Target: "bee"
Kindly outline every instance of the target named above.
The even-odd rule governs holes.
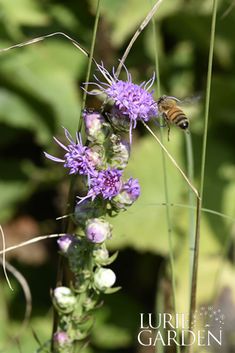
[[[176,103],[181,101],[175,97],[163,95],[159,98],[157,102],[159,113],[161,114],[165,121],[168,127],[168,139],[169,141],[170,125],[170,124],[174,124],[183,130],[188,131],[189,123],[189,121],[187,117],[183,111]]]

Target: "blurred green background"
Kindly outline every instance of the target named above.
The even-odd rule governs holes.
[[[74,135],[78,124],[82,93],[81,86],[86,77],[87,58],[64,37],[53,37],[36,44],[0,54],[0,146],[1,150],[0,171],[0,222],[4,229],[7,246],[19,243],[37,235],[61,232],[61,221],[54,220],[64,213],[70,181],[62,167],[44,159],[43,150],[58,156],[58,149],[51,136],[63,137],[63,125]],[[138,331],[140,312],[154,312],[157,300],[157,310],[170,311],[171,291],[168,261],[169,250],[163,181],[162,153],[159,146],[143,127],[139,126],[135,131],[131,160],[126,174],[140,178],[142,193],[136,205],[113,220],[115,234],[110,242],[110,250],[120,250],[120,254],[113,267],[123,291],[105,297],[105,305],[98,313],[88,352],[127,352],[154,352],[154,347],[148,349],[138,345],[136,336]],[[161,93],[175,96],[179,98],[200,96],[201,100],[194,100],[185,109],[189,118],[193,144],[195,184],[199,181],[203,126],[204,104],[210,31],[212,0],[165,0],[156,15],[156,35],[160,69]],[[235,219],[235,152],[235,48],[234,33],[235,13],[230,1],[219,1],[213,72],[204,199],[203,207],[224,213]],[[21,326],[25,305],[23,293],[18,283],[11,277],[15,292],[10,292],[2,275],[0,295],[0,352],[34,352],[38,345],[32,334],[33,329],[42,343],[50,337],[51,329],[50,289],[55,286],[57,259],[56,240],[48,240],[9,253],[7,258],[26,278],[31,289],[33,298],[33,310],[29,328],[21,333],[19,339],[12,339]],[[96,9],[96,0],[73,1],[45,0],[0,0],[0,47],[3,48],[35,37],[58,31],[62,31],[76,39],[84,47],[89,50]],[[235,321],[234,224],[232,220],[203,212],[201,238],[198,295],[198,305],[216,305],[229,317],[225,323],[226,343],[220,352],[235,352],[233,329]],[[98,62],[102,60],[108,70],[117,65],[131,37],[151,7],[151,1],[133,0],[101,0],[102,7],[94,56]],[[167,161],[170,207],[177,282],[177,312],[188,312],[189,294],[189,238],[192,212],[187,207],[189,200],[189,189],[177,170]],[[127,59],[126,64],[136,83],[149,79],[155,69],[155,61],[153,28],[151,22],[135,43]],[[170,141],[167,141],[167,131],[163,132],[164,143],[182,168],[187,171],[187,163],[185,134],[176,127],[172,127]],[[90,97],[87,102],[88,107],[98,107],[99,102]],[[163,296],[165,307],[159,304]],[[159,128],[153,125],[154,132],[158,132]],[[201,346],[199,352],[205,352]]]

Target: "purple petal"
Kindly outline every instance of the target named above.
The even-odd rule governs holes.
[[[67,129],[63,127],[65,134],[66,137],[69,141],[70,142],[73,144],[74,144],[74,141],[71,135]]]
[[[58,144],[64,149],[67,151],[69,151],[67,147],[58,140],[57,138],[53,137],[53,138],[56,142]]]
[[[51,160],[57,162],[63,163],[66,161],[64,160],[63,160],[54,156],[51,155],[46,152],[43,152],[46,157]]]

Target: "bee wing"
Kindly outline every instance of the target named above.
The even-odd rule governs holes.
[[[199,93],[197,94],[179,99],[177,100],[178,104],[178,105],[182,106],[187,105],[191,105],[196,104],[202,100],[202,94]]]

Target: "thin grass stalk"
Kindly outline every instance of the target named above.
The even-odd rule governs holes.
[[[166,148],[163,144],[158,137],[144,121],[142,120],[141,122],[150,133],[160,146],[164,152],[165,153],[182,176],[188,185],[194,193],[198,199],[199,198],[200,198],[197,190],[193,185],[184,172]]]
[[[195,214],[194,210],[195,202],[194,196],[192,190],[190,189],[188,194],[189,214],[189,283],[191,288],[192,278],[193,265],[194,251],[194,247],[195,225]],[[185,134],[186,146],[187,168],[187,172],[189,180],[193,181],[194,175],[194,169],[193,150],[191,133],[187,133],[189,134]]]
[[[115,73],[117,77],[118,77],[124,64],[127,57],[133,45],[141,33],[148,24],[153,17],[156,12],[163,1],[164,0],[158,0],[154,5],[143,21],[138,28],[131,39],[122,57]]]
[[[78,129],[78,133],[81,129],[82,124],[81,113],[84,108],[85,108],[85,104],[87,96],[88,83],[90,78],[91,68],[92,63],[94,54],[94,51],[97,33],[98,26],[100,15],[100,8],[101,10],[100,3],[101,5],[101,0],[97,0],[97,5],[95,21],[94,26],[92,39],[91,46],[89,54],[88,66],[87,71],[84,88],[80,114],[79,118]]]
[[[211,31],[210,45],[209,54],[208,65],[207,82],[206,91],[205,112],[205,117],[204,130],[203,139],[202,156],[201,167],[200,188],[200,193],[201,199],[203,199],[204,183],[205,172],[206,156],[207,142],[208,128],[209,114],[210,100],[211,88],[212,72],[213,58],[214,46],[215,34],[216,22],[217,8],[218,0],[213,0],[212,18]]]
[[[208,63],[207,80],[206,93],[205,110],[204,131],[203,138],[202,155],[201,166],[200,189],[200,197],[197,201],[197,205],[196,226],[195,235],[194,258],[193,266],[192,283],[191,289],[190,312],[190,319],[189,317],[190,328],[191,330],[193,315],[196,309],[197,280],[198,278],[198,264],[199,252],[200,234],[201,212],[204,187],[205,169],[206,158],[207,140],[208,128],[209,114],[210,100],[211,86],[212,74],[213,56],[214,48],[215,32],[216,24],[217,6],[218,2],[217,0],[213,0],[212,15],[211,30],[210,43]],[[193,344],[189,348],[189,353],[193,353]]]
[[[169,197],[169,192],[166,162],[165,154],[163,150],[161,149],[162,158],[163,178],[164,190],[166,206],[165,205],[166,215],[167,229],[168,237],[169,251],[169,255],[171,274],[172,295],[173,307],[173,311],[175,315],[177,311],[176,298],[176,282],[175,275],[174,256],[174,252],[172,238],[172,227],[170,211],[169,202],[170,204]],[[160,97],[161,95],[160,74],[159,63],[159,59],[157,47],[156,27],[155,23],[154,18],[152,18],[153,40],[154,46],[155,62],[155,66],[157,81],[157,96]],[[160,141],[163,142],[163,131],[164,127],[160,126]],[[163,352],[163,347],[160,343],[156,348],[159,353]],[[177,353],[180,353],[180,346],[177,345],[176,348]]]
[[[89,58],[86,77],[86,83],[88,82],[90,77],[91,67],[92,62],[97,32],[98,25],[100,14],[100,6],[101,0],[97,0],[97,5],[95,21],[94,26],[92,39]],[[64,214],[69,214],[72,212],[73,202],[73,198],[76,178],[74,176],[71,181],[69,190],[67,206],[66,213]],[[62,284],[63,274],[64,260],[63,262],[62,256],[59,255],[57,274],[57,281],[56,286],[60,286]],[[58,315],[55,309],[53,311],[53,325],[51,343],[51,351],[54,351],[53,337],[57,329],[58,321]],[[83,108],[84,110],[87,95],[86,90],[87,92],[87,83],[84,91],[79,117],[78,126],[78,133],[82,127],[82,123],[81,114]],[[69,233],[71,225],[71,221],[70,218],[67,218],[64,223],[64,227]]]
[[[201,211],[207,213],[218,216],[225,219],[232,221],[230,222],[235,222],[235,218],[226,214],[210,209],[204,208],[202,206]],[[171,203],[169,203],[169,207],[174,207],[185,208],[189,209],[196,210],[196,206],[191,206],[187,204]],[[164,203],[156,203],[152,204],[148,204],[147,206],[151,205],[154,206],[166,206],[166,204]],[[146,205],[145,206],[146,208]]]

